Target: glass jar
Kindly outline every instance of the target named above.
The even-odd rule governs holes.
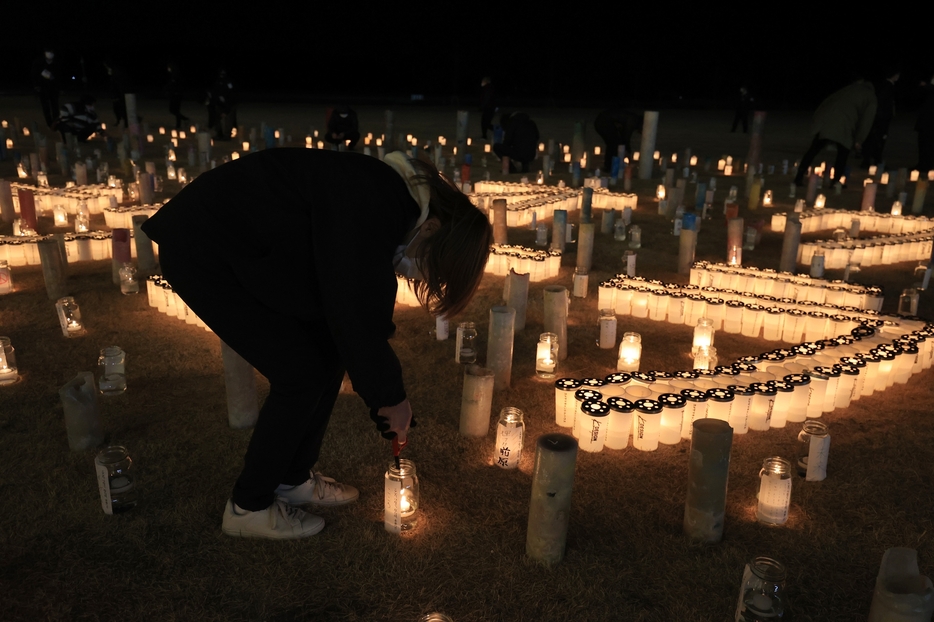
[[[4,336],[0,336],[0,386],[16,383],[19,379],[18,370],[16,364],[15,352],[9,337]]]
[[[700,347],[694,354],[694,364],[693,368],[696,370],[704,370],[708,371],[716,368],[718,361],[716,349],[715,347],[710,346],[708,347]]]
[[[762,523],[773,525],[781,525],[787,521],[790,501],[792,482],[791,463],[777,455],[764,460],[763,465],[759,473],[760,483],[758,495],[757,520]]]
[[[541,334],[537,347],[536,356],[536,375],[540,378],[555,378],[558,359],[559,342],[557,334],[549,332]]]
[[[13,290],[13,285],[11,271],[7,260],[0,260],[0,295],[11,293]]]
[[[86,332],[81,319],[81,315],[79,307],[74,298],[75,297],[67,296],[59,299],[56,303],[56,307],[58,314],[63,335],[68,338],[84,335]]]
[[[763,620],[779,620],[783,618],[784,607],[783,603],[786,573],[785,567],[779,562],[771,558],[765,557],[757,557],[745,566],[735,617],[735,622],[757,622]]]
[[[456,338],[455,361],[462,364],[475,364],[477,353],[476,347],[477,331],[473,322],[462,322],[458,325]]]
[[[692,354],[696,354],[697,350],[702,347],[708,347],[713,346],[714,342],[715,332],[712,319],[703,317],[698,320],[694,329],[692,349]]]
[[[95,459],[95,466],[103,512],[109,515],[124,512],[134,507],[137,503],[136,477],[132,467],[133,462],[124,446],[109,446],[101,450]]]
[[[109,346],[101,350],[98,362],[100,368],[101,374],[99,378],[99,390],[102,395],[118,395],[122,393],[126,390],[126,381],[125,368],[126,354],[119,346]]]
[[[384,503],[384,528],[391,533],[399,533],[413,529],[417,523],[417,513],[419,505],[419,497],[418,480],[414,463],[407,459],[400,459],[398,468],[393,461],[385,474]]]
[[[599,339],[597,344],[600,349],[612,349],[616,346],[617,322],[614,309],[601,309],[599,321],[600,333]]]
[[[506,407],[501,410],[497,427],[496,441],[494,446],[493,463],[501,468],[509,470],[518,468],[524,441],[525,426],[522,411],[514,407]]]
[[[629,243],[629,248],[633,249],[637,249],[641,248],[641,229],[638,225],[634,225],[630,228]]]
[[[903,291],[899,298],[898,313],[905,315],[916,316],[917,314],[919,301],[919,294],[916,288],[908,288]]]
[[[797,471],[799,475],[810,481],[819,481],[826,478],[826,470],[829,454],[830,435],[828,427],[824,422],[813,420],[804,421],[802,428],[797,437],[799,442],[797,457]]]
[[[640,366],[642,346],[641,345],[641,335],[634,332],[626,332],[620,344],[617,371],[638,371]]]
[[[125,262],[119,271],[119,276],[121,291],[122,294],[127,295],[135,294],[139,293],[139,285],[136,278],[137,272],[136,268],[131,263]]]
[[[624,220],[617,220],[614,224],[614,239],[617,241],[626,241],[626,224]]]

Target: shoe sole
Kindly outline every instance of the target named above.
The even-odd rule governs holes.
[[[249,532],[245,532],[241,530],[237,530],[222,528],[224,534],[235,537],[264,539],[275,540],[284,540],[299,539],[312,536],[321,532],[325,526],[323,522],[322,522],[321,526],[315,530],[288,536],[273,536]]]
[[[321,507],[337,507],[353,503],[359,499],[359,492],[358,495],[352,498],[340,501],[327,501],[313,500],[297,502],[291,501],[289,498],[282,495],[277,495],[277,499],[281,500],[294,507],[304,507],[310,505]]]

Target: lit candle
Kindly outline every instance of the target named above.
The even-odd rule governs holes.
[[[659,201],[660,201],[666,198],[666,189],[664,185],[660,184],[657,187],[656,196]]]
[[[772,190],[766,190],[763,197],[763,207],[772,207],[773,203],[772,194]]]
[[[775,397],[777,392],[775,388],[764,382],[754,382],[748,386],[754,391],[751,404],[748,424],[749,430],[764,431],[769,429]]]
[[[607,403],[595,400],[581,402],[579,416],[580,422],[579,448],[585,451],[592,452],[601,452],[607,440],[610,408]]]
[[[575,396],[576,391],[581,388],[581,384],[580,380],[569,378],[563,378],[555,381],[555,412],[556,424],[562,427],[573,427],[574,420],[576,415],[577,402]]]
[[[708,347],[713,346],[714,342],[715,332],[712,320],[703,317],[698,320],[694,329],[692,349],[692,353],[703,347]]]
[[[524,441],[525,424],[523,418],[523,413],[520,409],[513,407],[504,407],[500,414],[497,430],[496,441],[494,446],[493,463],[497,466],[509,470],[518,468]]]
[[[699,347],[694,354],[694,364],[693,368],[696,370],[713,370],[716,366],[718,360],[715,346]]]
[[[641,345],[641,335],[634,332],[626,332],[620,345],[617,366],[617,371],[638,371],[640,364],[642,346]]]
[[[919,171],[917,170],[912,170],[910,173],[910,179],[908,179],[912,182],[917,182],[919,179]]]
[[[654,451],[658,448],[662,409],[661,403],[654,399],[643,398],[635,400],[634,405],[635,415],[633,419],[633,446],[640,451]]]
[[[419,505],[419,495],[418,480],[414,463],[406,459],[401,459],[398,467],[392,462],[385,475],[384,496],[384,526],[387,531],[396,534],[413,529],[417,522],[417,512]]]
[[[708,400],[705,391],[692,388],[690,389],[681,389],[680,395],[686,399],[681,429],[681,436],[685,439],[690,439],[692,435],[694,421],[700,419],[707,418]]]
[[[765,459],[759,474],[760,483],[756,516],[758,521],[766,524],[779,525],[783,524],[787,521],[791,494],[791,462],[776,456]]]
[[[549,332],[540,334],[540,339],[537,345],[536,362],[536,375],[541,378],[553,378],[555,375],[557,364],[558,341],[557,334]]]
[[[630,400],[620,396],[612,396],[605,401],[609,407],[609,412],[607,424],[607,434],[604,446],[611,449],[625,449],[628,445],[632,427],[632,421],[634,406]]]
[[[686,398],[682,395],[678,393],[661,393],[657,399],[661,404],[663,409],[660,422],[659,439],[660,443],[671,445],[680,443],[682,435],[682,428],[684,416],[686,408]]]
[[[82,323],[80,309],[74,298],[69,296],[61,298],[56,302],[56,306],[63,334],[63,336],[70,338],[82,335],[86,332]]]
[[[825,207],[826,199],[825,195],[821,194],[818,194],[815,200],[814,209],[821,209]]]

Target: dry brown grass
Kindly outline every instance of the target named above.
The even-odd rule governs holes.
[[[828,480],[816,484],[794,480],[791,517],[784,527],[770,528],[754,522],[758,470],[765,456],[795,454],[797,427],[734,437],[724,542],[710,546],[691,545],[680,532],[687,473],[687,442],[650,453],[628,450],[579,455],[565,561],[550,571],[525,558],[525,535],[533,453],[525,451],[519,471],[506,472],[489,465],[493,439],[465,439],[458,434],[462,370],[453,361],[453,342],[436,342],[429,334],[434,322],[419,310],[398,309],[394,347],[404,365],[408,389],[419,423],[406,454],[416,462],[421,483],[422,519],[415,532],[394,538],[382,528],[382,477],[390,458],[389,444],[377,435],[361,401],[351,393],[340,395],[325,442],[319,469],[361,488],[358,504],[321,512],[329,524],[321,534],[299,543],[231,539],[220,532],[221,514],[251,433],[228,428],[217,337],[149,309],[144,295],[126,298],[111,284],[109,262],[90,262],[70,266],[70,284],[88,322],[87,337],[64,340],[37,268],[15,270],[16,292],[0,299],[0,333],[12,336],[24,381],[0,391],[0,489],[5,505],[0,517],[2,618],[14,620],[414,620],[422,613],[440,609],[458,620],[726,620],[732,615],[744,563],[754,555],[770,554],[788,566],[788,607],[796,620],[853,620],[865,618],[882,552],[890,546],[917,547],[926,574],[934,572],[931,463],[934,459],[932,372],[826,415],[833,437]],[[94,452],[69,452],[57,388],[78,371],[93,369],[100,347],[117,343],[128,352],[128,392],[100,402],[108,441],[128,446],[139,476],[140,506],[123,516],[104,516],[100,510],[92,465]],[[512,388],[495,396],[493,411],[512,404],[526,412],[528,448],[540,434],[555,431],[552,389],[533,377],[533,348],[542,327],[542,284],[532,285],[527,328],[516,336]],[[613,353],[596,349],[596,294],[592,285],[590,298],[571,301],[569,353],[561,375],[600,376],[614,368]],[[620,330],[635,330],[643,335],[643,369],[687,369],[690,328],[620,317]],[[649,202],[634,215],[644,234],[639,273],[676,282],[677,241]],[[477,323],[484,353],[488,309],[500,300],[503,279],[489,276],[463,318]],[[858,281],[885,284],[887,310],[911,279],[908,265],[863,270]],[[720,333],[716,345],[723,361],[773,348],[773,343]],[[621,246],[598,234],[592,284],[620,269]],[[717,221],[704,224],[697,258],[720,260],[725,246],[725,227]],[[777,268],[780,237],[767,232],[759,249],[746,254],[747,263]],[[510,241],[532,245],[534,232],[512,229]],[[573,252],[568,253],[558,283],[569,284]],[[850,189],[843,199],[854,205],[859,193]],[[788,184],[782,179],[775,195],[780,201]]]

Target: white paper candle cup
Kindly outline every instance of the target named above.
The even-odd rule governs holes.
[[[787,521],[791,497],[792,475],[790,462],[780,457],[775,456],[765,459],[760,474],[760,485],[758,494],[757,515],[757,521],[771,525],[782,525]]]
[[[770,384],[776,389],[776,395],[770,425],[771,428],[785,428],[788,415],[789,414],[794,397],[795,386],[782,380],[776,380]]]
[[[875,391],[878,380],[880,367],[882,359],[872,352],[869,352],[862,355],[862,359],[866,365],[866,371],[862,389],[860,395],[865,396],[871,395]]]
[[[705,391],[692,388],[680,390],[680,394],[685,400],[685,406],[683,412],[681,431],[682,438],[687,439],[691,439],[693,428],[693,421],[707,417],[708,400]]]
[[[749,429],[748,425],[752,401],[755,391],[745,385],[739,384],[735,384],[728,387],[734,393],[734,400],[731,406],[729,423],[736,434],[746,434]]]
[[[664,444],[671,445],[677,444],[681,441],[683,420],[686,404],[686,400],[682,395],[675,393],[661,393],[657,399],[662,405],[663,409],[660,423],[659,442]]]
[[[661,404],[657,400],[647,399],[639,399],[634,402],[633,433],[633,446],[640,451],[654,451],[658,448],[662,408]]]
[[[732,390],[720,387],[706,391],[707,403],[707,418],[711,418],[729,422],[730,414],[735,397]]]
[[[775,388],[766,383],[759,382],[755,382],[749,385],[754,392],[751,405],[748,426],[750,430],[763,431],[770,429],[770,422],[775,399],[777,392]]]
[[[582,386],[579,380],[571,378],[562,378],[554,382],[555,390],[555,420],[557,425],[562,427],[569,428],[573,427],[577,405],[575,393]]]
[[[656,376],[653,371],[641,372],[636,371],[631,373],[631,384],[634,386],[641,386],[647,388],[656,381]]]
[[[638,400],[651,398],[653,392],[647,386],[630,383],[624,391],[622,397],[634,403]]]
[[[604,377],[604,384],[601,390],[605,398],[615,397],[619,397],[623,395],[627,387],[631,381],[631,374],[624,372],[615,372]]]
[[[587,400],[582,403],[579,414],[581,434],[579,444],[580,449],[590,452],[599,452],[603,450],[608,434],[610,408],[607,403],[596,400]]]
[[[633,403],[629,400],[622,397],[615,396],[607,399],[606,402],[609,407],[608,424],[607,434],[605,446],[611,449],[625,449],[629,443],[629,439],[632,429],[632,422],[634,407]]]
[[[824,401],[829,381],[829,377],[817,371],[816,367],[811,369],[809,374],[811,379],[809,399],[807,409],[807,418],[820,418],[823,412]]]
[[[840,363],[841,376],[835,398],[834,408],[847,408],[853,399],[858,379],[860,374],[860,370],[857,366],[846,363]]]
[[[582,431],[583,419],[581,415],[581,405],[587,401],[601,401],[603,397],[601,392],[588,388],[580,388],[575,393],[575,399],[577,402],[574,415],[574,420],[572,426],[572,433],[574,437],[580,439]]]
[[[783,376],[783,381],[793,388],[790,404],[786,416],[786,421],[795,422],[800,422],[805,420],[807,416],[807,411],[810,392],[810,384],[811,380],[810,375],[803,373],[794,373]]]

